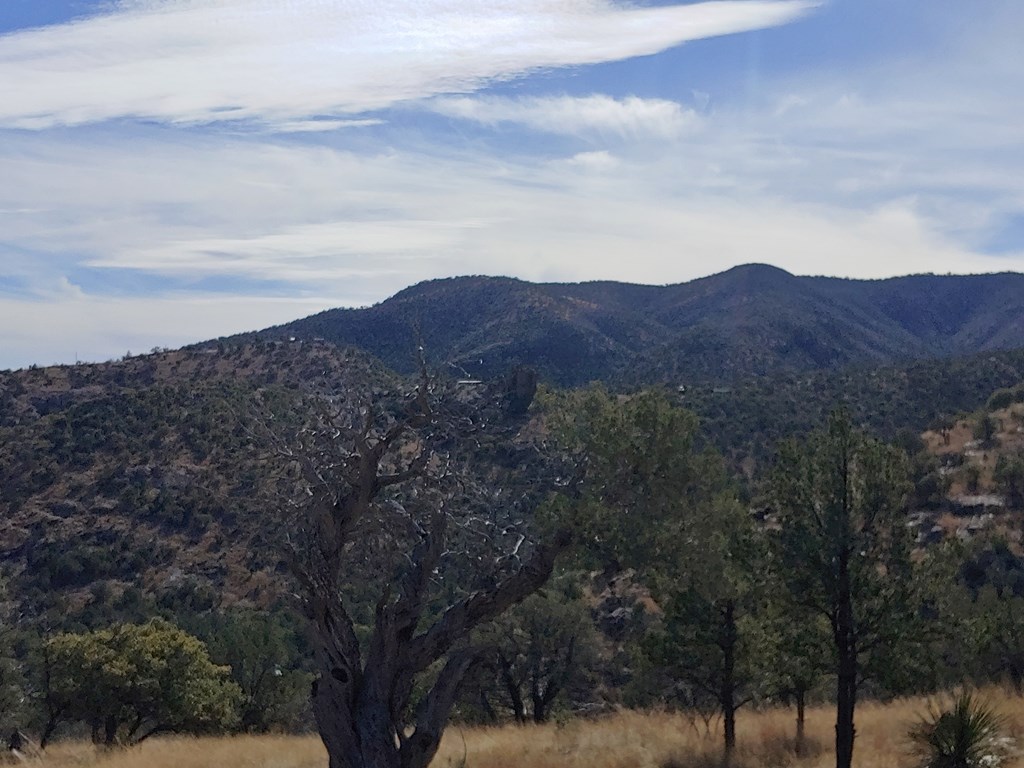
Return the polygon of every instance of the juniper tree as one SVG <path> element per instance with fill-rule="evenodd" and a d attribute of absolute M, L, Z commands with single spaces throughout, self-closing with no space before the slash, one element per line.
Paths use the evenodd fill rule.
<path fill-rule="evenodd" d="M 542 462 L 528 441 L 517 439 L 523 405 L 506 391 L 438 383 L 423 372 L 418 385 L 407 391 L 353 392 L 311 403 L 305 423 L 266 430 L 286 468 L 278 478 L 289 565 L 300 586 L 303 609 L 311 627 L 317 673 L 312 696 L 313 712 L 332 768 L 425 768 L 435 754 L 462 681 L 486 649 L 471 642 L 471 632 L 533 593 L 549 578 L 559 553 L 571 543 L 568 529 L 560 528 L 541 541 L 528 522 L 546 484 L 534 474 L 530 483 L 518 483 L 515 476 Z"/>

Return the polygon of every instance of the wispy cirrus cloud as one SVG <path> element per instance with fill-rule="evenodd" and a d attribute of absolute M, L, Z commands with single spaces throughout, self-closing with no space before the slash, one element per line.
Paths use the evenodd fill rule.
<path fill-rule="evenodd" d="M 614 98 L 600 93 L 585 96 L 477 97 L 440 97 L 429 102 L 428 107 L 437 113 L 494 127 L 503 124 L 515 124 L 532 130 L 578 137 L 615 138 L 630 140 L 651 138 L 676 139 L 694 127 L 699 119 L 696 113 L 671 100 L 634 97 Z"/>
<path fill-rule="evenodd" d="M 20 31 L 0 38 L 0 126 L 35 129 L 129 117 L 188 124 L 242 119 L 284 124 L 312 116 L 342 116 L 386 108 L 398 102 L 440 94 L 473 91 L 494 80 L 514 77 L 540 69 L 614 61 L 653 53 L 692 40 L 779 25 L 795 19 L 816 4 L 810 0 L 725 0 L 649 8 L 618 6 L 609 0 L 423 0 L 382 4 L 354 0 L 135 0 L 119 4 L 114 11 L 59 26 Z"/>

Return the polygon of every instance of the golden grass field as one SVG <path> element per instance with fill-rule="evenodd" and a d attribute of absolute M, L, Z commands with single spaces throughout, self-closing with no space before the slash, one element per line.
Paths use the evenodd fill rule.
<path fill-rule="evenodd" d="M 479 728 L 450 727 L 432 768 L 635 768 L 711 768 L 719 764 L 720 738 L 718 732 L 707 733 L 701 720 L 695 728 L 685 716 L 665 713 L 623 712 L 598 719 L 572 721 L 562 725 Z M 224 738 L 157 738 L 136 748 L 98 753 L 90 744 L 56 743 L 34 764 L 54 768 L 324 768 L 326 756 L 317 736 L 243 736 Z M 811 748 L 807 756 L 797 759 L 790 749 L 794 726 L 793 710 L 740 711 L 738 722 L 738 745 L 733 765 L 737 768 L 816 768 L 834 765 L 831 744 L 834 712 L 828 707 L 808 708 L 807 733 Z M 858 705 L 855 765 L 865 768 L 892 768 L 915 765 L 905 733 L 927 710 L 928 699 L 908 699 L 886 704 L 867 702 Z M 1024 699 L 993 690 L 981 696 L 1006 718 L 1008 736 L 1024 741 Z M 1004 763 L 1004 768 L 1024 767 L 1024 758 Z"/>

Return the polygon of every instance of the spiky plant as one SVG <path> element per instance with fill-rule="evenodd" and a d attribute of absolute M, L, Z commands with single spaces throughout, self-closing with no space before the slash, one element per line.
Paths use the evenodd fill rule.
<path fill-rule="evenodd" d="M 965 690 L 957 696 L 948 710 L 934 709 L 909 730 L 909 735 L 921 760 L 920 768 L 996 768 L 1007 754 L 1007 744 L 1000 736 L 1005 724 L 1004 719 L 989 706 Z"/>

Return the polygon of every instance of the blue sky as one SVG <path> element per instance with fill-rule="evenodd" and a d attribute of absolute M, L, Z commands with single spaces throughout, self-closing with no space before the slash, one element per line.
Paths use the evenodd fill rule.
<path fill-rule="evenodd" d="M 0 368 L 108 358 L 272 325 L 329 307 L 369 305 L 421 279 L 462 274 L 508 274 L 531 280 L 612 279 L 660 284 L 689 280 L 747 262 L 769 262 L 794 272 L 872 278 L 919 272 L 1024 271 L 1024 45 L 1024 2 L 1010 0 L 744 0 L 686 3 L 591 0 L 3 0 L 0 10 L 0 322 L 6 330 Z"/>

